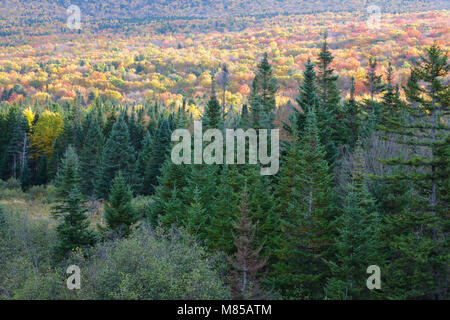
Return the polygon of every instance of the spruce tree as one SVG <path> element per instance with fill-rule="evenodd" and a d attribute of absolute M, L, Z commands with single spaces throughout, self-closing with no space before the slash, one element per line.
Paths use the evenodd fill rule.
<path fill-rule="evenodd" d="M 411 283 L 409 288 L 404 288 L 404 292 L 395 294 L 411 298 L 426 298 L 445 299 L 447 294 L 446 281 L 447 276 L 446 257 L 448 250 L 448 244 L 446 240 L 445 222 L 449 207 L 445 205 L 446 200 L 439 191 L 446 188 L 447 181 L 439 174 L 448 167 L 448 159 L 440 157 L 440 149 L 447 137 L 450 128 L 444 120 L 448 113 L 448 97 L 449 87 L 444 80 L 450 70 L 450 66 L 447 61 L 447 53 L 433 44 L 411 70 L 411 78 L 405 90 L 409 101 L 415 103 L 405 110 L 408 114 L 407 121 L 398 121 L 390 132 L 395 142 L 411 147 L 409 157 L 398 157 L 385 160 L 387 164 L 409 168 L 398 175 L 386 175 L 384 179 L 410 181 L 414 186 L 414 193 L 409 210 L 398 216 L 394 216 L 389 223 L 390 227 L 403 229 L 392 245 L 396 247 L 398 260 L 402 260 L 405 268 L 413 268 L 415 284 Z M 402 226 L 409 225 L 408 229 L 404 230 Z"/>
<path fill-rule="evenodd" d="M 130 179 L 131 179 L 133 172 L 133 166 L 135 159 L 134 154 L 134 150 L 130 142 L 128 129 L 123 118 L 120 118 L 113 126 L 110 137 L 108 139 L 102 152 L 101 162 L 95 187 L 95 193 L 98 198 L 105 199 L 107 198 L 110 188 L 111 183 L 115 176 L 119 171 L 123 171 L 124 175 Z"/>
<path fill-rule="evenodd" d="M 202 238 L 201 230 L 204 230 L 208 221 L 208 217 L 205 210 L 203 205 L 201 199 L 200 189 L 198 187 L 194 189 L 194 193 L 192 196 L 192 200 L 189 206 L 187 206 L 186 211 L 185 221 L 184 221 L 183 225 L 188 233 L 194 236 L 203 241 L 205 240 L 204 233 Z"/>
<path fill-rule="evenodd" d="M 369 91 L 370 95 L 370 101 L 366 104 L 368 104 L 370 108 L 369 110 L 372 112 L 377 113 L 375 99 L 375 95 L 382 91 L 383 87 L 381 76 L 376 74 L 377 60 L 372 57 L 370 57 L 368 61 L 368 68 L 365 83 Z"/>
<path fill-rule="evenodd" d="M 299 90 L 299 95 L 297 102 L 301 109 L 301 110 L 294 109 L 294 113 L 290 118 L 290 124 L 284 124 L 285 130 L 292 135 L 293 127 L 293 123 L 295 123 L 297 135 L 300 137 L 304 134 L 306 119 L 306 115 L 310 109 L 314 108 L 317 119 L 317 123 L 319 130 L 319 135 L 321 143 L 325 146 L 327 154 L 326 158 L 331 165 L 335 160 L 337 155 L 335 143 L 333 139 L 333 130 L 332 128 L 333 116 L 326 106 L 322 106 L 319 101 L 317 90 L 317 80 L 313 65 L 309 59 L 305 65 L 304 78 Z"/>
<path fill-rule="evenodd" d="M 276 110 L 276 103 L 275 96 L 278 90 L 278 86 L 274 77 L 272 67 L 269 62 L 267 53 L 265 53 L 262 60 L 258 65 L 253 82 L 249 99 L 253 121 L 253 127 L 256 128 L 262 127 L 263 128 L 270 128 L 273 126 L 274 114 Z"/>
<path fill-rule="evenodd" d="M 363 150 L 359 141 L 355 151 L 351 185 L 348 186 L 342 211 L 335 221 L 337 227 L 338 235 L 334 244 L 335 252 L 333 259 L 329 263 L 333 276 L 329 278 L 325 289 L 327 298 L 348 300 L 357 299 L 367 299 L 371 297 L 371 291 L 367 290 L 366 283 L 366 268 L 371 265 L 384 266 L 384 260 L 381 253 L 382 242 L 381 236 L 381 224 L 380 217 L 376 210 L 375 200 L 371 196 L 368 189 L 366 176 L 364 172 L 365 167 Z"/>
<path fill-rule="evenodd" d="M 172 215 L 174 212 L 165 212 L 165 204 L 172 198 L 174 189 L 180 191 L 187 186 L 187 178 L 189 174 L 189 170 L 184 164 L 178 165 L 174 164 L 171 159 L 167 159 L 161 170 L 161 175 L 158 179 L 159 185 L 155 189 L 155 193 L 153 197 L 154 200 L 147 213 L 147 217 L 154 225 L 157 221 L 158 217 L 165 215 Z M 169 225 L 175 221 L 172 216 L 167 218 Z"/>
<path fill-rule="evenodd" d="M 261 279 L 258 278 L 258 274 L 265 266 L 267 259 L 260 259 L 259 257 L 262 247 L 255 247 L 255 238 L 256 224 L 254 224 L 249 214 L 248 199 L 248 194 L 245 188 L 242 195 L 242 200 L 240 208 L 240 215 L 239 219 L 234 225 L 236 233 L 233 233 L 234 243 L 237 251 L 234 258 L 229 260 L 233 267 L 231 279 L 232 298 L 240 300 L 247 299 L 263 299 L 267 296 L 262 292 L 261 285 Z"/>
<path fill-rule="evenodd" d="M 159 125 L 151 142 L 151 147 L 146 146 L 146 150 L 151 152 L 149 162 L 147 167 L 144 173 L 144 183 L 143 187 L 144 189 L 143 194 L 154 194 L 155 188 L 158 184 L 158 178 L 161 174 L 161 168 L 166 160 L 169 156 L 171 145 L 171 132 L 170 123 L 168 119 L 161 119 Z"/>
<path fill-rule="evenodd" d="M 239 172 L 236 165 L 232 165 L 230 166 L 224 166 L 224 167 L 218 178 L 217 194 L 212 200 L 211 212 L 208 212 L 209 216 L 208 224 L 206 227 L 206 243 L 210 249 L 224 252 L 230 255 L 233 249 L 232 224 L 238 215 L 238 207 L 240 200 L 240 187 L 243 181 L 242 176 Z"/>
<path fill-rule="evenodd" d="M 217 99 L 215 91 L 215 80 L 213 75 L 212 79 L 211 96 L 209 101 L 208 102 L 205 112 L 205 127 L 208 128 L 217 129 L 221 123 L 222 121 L 222 116 L 221 107 L 218 100 Z"/>
<path fill-rule="evenodd" d="M 290 119 L 291 125 L 285 125 L 285 129 L 292 135 L 293 128 L 292 127 L 295 122 L 295 127 L 297 131 L 297 135 L 300 136 L 305 126 L 306 115 L 310 108 L 315 108 L 317 111 L 319 104 L 319 100 L 317 96 L 316 75 L 314 69 L 314 65 L 309 58 L 305 66 L 305 70 L 303 73 L 303 80 L 299 88 L 299 96 L 296 100 L 301 110 L 294 109 L 294 113 Z"/>
<path fill-rule="evenodd" d="M 82 195 L 79 189 L 80 178 L 78 160 L 73 148 L 69 147 L 60 167 L 56 181 L 58 204 L 53 207 L 52 214 L 55 219 L 60 221 L 56 229 L 58 240 L 56 247 L 56 252 L 59 257 L 63 257 L 73 250 L 80 248 L 85 248 L 95 244 L 96 238 L 94 234 L 89 228 L 89 222 L 86 213 L 87 212 Z"/>
<path fill-rule="evenodd" d="M 7 173 L 4 177 L 5 178 L 13 177 L 15 179 L 19 179 L 19 176 L 27 170 L 26 165 L 29 153 L 29 144 L 28 133 L 29 129 L 27 120 L 24 116 L 20 115 L 15 118 L 14 125 L 12 129 L 11 137 L 6 150 L 6 162 L 9 166 Z"/>
<path fill-rule="evenodd" d="M 48 173 L 47 169 L 48 167 L 48 158 L 46 153 L 44 153 L 39 160 L 36 170 L 36 174 L 34 184 L 37 185 L 44 185 L 47 183 Z"/>
<path fill-rule="evenodd" d="M 325 31 L 324 37 L 324 41 L 318 59 L 318 65 L 317 63 L 318 70 L 317 77 L 318 75 L 319 92 L 320 102 L 322 106 L 327 108 L 330 111 L 336 121 L 340 112 L 339 107 L 340 99 L 340 95 L 338 90 L 337 85 L 338 76 L 334 75 L 334 71 L 330 66 L 334 58 L 329 50 L 327 39 L 327 34 Z"/>
<path fill-rule="evenodd" d="M 131 228 L 138 220 L 139 216 L 132 204 L 132 199 L 133 197 L 132 192 L 121 172 L 119 172 L 112 182 L 111 189 L 109 196 L 109 200 L 105 207 L 105 217 L 107 230 L 111 231 L 120 236 L 127 236 L 130 234 Z"/>
<path fill-rule="evenodd" d="M 351 79 L 350 97 L 348 101 L 344 105 L 344 133 L 346 137 L 345 143 L 350 147 L 350 150 L 353 150 L 360 135 L 362 124 L 361 116 L 360 111 L 360 106 L 355 99 L 355 81 L 353 76 Z"/>
<path fill-rule="evenodd" d="M 87 125 L 86 133 L 83 145 L 80 151 L 80 172 L 81 178 L 80 187 L 82 192 L 85 196 L 92 197 L 94 193 L 95 184 L 100 166 L 103 144 L 103 138 L 100 125 L 98 118 L 94 116 Z"/>
<path fill-rule="evenodd" d="M 291 191 L 292 196 L 284 203 L 280 201 L 281 212 L 280 237 L 280 246 L 278 252 L 279 261 L 275 266 L 276 284 L 284 297 L 308 298 L 312 299 L 323 298 L 323 289 L 330 270 L 324 260 L 331 256 L 331 247 L 334 237 L 332 226 L 336 211 L 332 197 L 332 188 L 333 176 L 325 159 L 325 151 L 319 140 L 315 111 L 312 107 L 307 114 L 305 129 L 300 145 L 300 152 L 293 150 L 287 161 L 293 167 L 289 169 L 282 169 L 281 175 L 282 179 L 279 188 Z M 284 191 L 278 190 L 279 195 Z"/>

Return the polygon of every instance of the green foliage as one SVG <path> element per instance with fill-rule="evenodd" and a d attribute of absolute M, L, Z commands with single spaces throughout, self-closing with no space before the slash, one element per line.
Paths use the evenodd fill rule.
<path fill-rule="evenodd" d="M 254 80 L 253 79 L 249 100 L 251 108 L 250 108 L 252 120 L 252 128 L 270 128 L 273 126 L 274 114 L 276 107 L 275 95 L 278 90 L 278 86 L 274 77 L 272 67 L 269 63 L 267 53 L 265 53 L 262 60 L 258 65 Z"/>
<path fill-rule="evenodd" d="M 130 179 L 133 174 L 133 169 L 135 158 L 135 152 L 130 142 L 128 128 L 122 116 L 113 126 L 111 133 L 102 151 L 101 162 L 97 179 L 95 183 L 95 193 L 98 198 L 106 199 L 109 192 L 111 183 L 115 176 L 119 171 L 123 171 L 124 175 Z"/>
<path fill-rule="evenodd" d="M 323 290 L 326 279 L 329 275 L 329 268 L 323 261 L 331 256 L 330 248 L 333 242 L 334 236 L 332 225 L 336 211 L 331 194 L 333 182 L 333 178 L 325 158 L 325 151 L 319 140 L 315 111 L 312 107 L 307 114 L 305 132 L 299 146 L 296 142 L 291 145 L 287 162 L 291 167 L 282 169 L 281 178 L 277 193 L 290 192 L 292 196 L 280 202 L 278 206 L 282 208 L 280 225 L 281 231 L 279 248 L 277 253 L 279 260 L 274 267 L 275 284 L 285 297 L 294 297 L 308 299 L 314 299 L 323 298 Z M 296 150 L 300 145 L 300 151 Z"/>
<path fill-rule="evenodd" d="M 80 187 L 83 194 L 87 196 L 93 196 L 98 171 L 99 171 L 100 164 L 103 146 L 103 137 L 99 120 L 95 115 L 92 115 L 90 120 L 86 120 L 88 128 L 84 140 L 83 145 L 80 151 L 80 177 L 81 175 Z"/>
<path fill-rule="evenodd" d="M 73 149 L 69 147 L 63 160 L 62 165 L 58 173 L 57 180 L 57 186 L 58 204 L 54 206 L 52 213 L 54 218 L 60 221 L 56 229 L 58 236 L 58 243 L 55 249 L 58 256 L 63 257 L 73 250 L 91 246 L 95 244 L 96 238 L 93 232 L 89 228 L 89 222 L 86 215 L 87 209 L 84 204 L 83 198 L 79 189 L 79 183 L 80 179 L 79 174 L 78 159 Z"/>
<path fill-rule="evenodd" d="M 131 230 L 129 229 L 139 220 L 139 214 L 135 210 L 132 204 L 132 194 L 131 190 L 127 184 L 126 180 L 120 171 L 112 182 L 112 184 L 108 202 L 105 207 L 105 218 L 108 230 L 113 231 L 120 236 L 128 236 Z"/>
<path fill-rule="evenodd" d="M 376 211 L 376 204 L 369 192 L 364 171 L 365 167 L 363 150 L 359 142 L 355 151 L 352 181 L 348 188 L 343 205 L 342 213 L 336 218 L 335 223 L 338 234 L 334 244 L 335 250 L 333 261 L 329 262 L 332 275 L 328 280 L 325 290 L 327 298 L 336 299 L 363 299 L 373 298 L 376 292 L 367 291 L 365 269 L 371 265 L 379 265 L 384 267 L 384 260 L 381 254 L 382 226 L 380 216 Z"/>
<path fill-rule="evenodd" d="M 220 276 L 215 270 L 216 266 L 214 262 L 198 244 L 195 240 L 183 232 L 173 230 L 169 233 L 165 233 L 160 229 L 154 230 L 147 225 L 143 225 L 134 235 L 129 238 L 114 242 L 109 242 L 99 245 L 95 250 L 90 261 L 82 267 L 86 276 L 84 283 L 85 298 L 96 299 L 129 299 L 134 300 L 189 299 L 224 299 L 229 298 L 229 293 Z"/>

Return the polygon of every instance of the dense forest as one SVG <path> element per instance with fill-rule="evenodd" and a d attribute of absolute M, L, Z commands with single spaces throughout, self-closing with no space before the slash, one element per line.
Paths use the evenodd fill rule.
<path fill-rule="evenodd" d="M 225 94 L 233 74 L 225 62 L 211 68 L 203 100 L 182 95 L 182 103 L 168 103 L 155 93 L 137 103 L 92 91 L 88 99 L 79 94 L 65 100 L 43 99 L 11 99 L 12 94 L 28 96 L 19 83 L 4 91 L 0 111 L 0 298 L 5 299 L 409 299 L 448 299 L 448 251 L 450 171 L 449 72 L 448 53 L 437 43 L 427 46 L 407 67 L 407 78 L 401 83 L 390 60 L 380 73 L 379 56 L 369 55 L 363 66 L 363 78 L 349 77 L 348 91 L 342 89 L 339 70 L 334 70 L 334 57 L 326 33 L 316 44 L 317 49 L 303 61 L 302 74 L 296 80 L 295 94 L 281 106 L 278 96 L 281 86 L 274 51 L 262 55 L 248 80 L 246 98 L 232 105 Z M 261 176 L 260 165 L 174 164 L 171 159 L 172 131 L 181 128 L 192 129 L 194 120 L 202 120 L 204 129 L 251 128 L 281 129 L 280 171 L 275 176 Z M 71 291 L 66 288 L 66 267 L 74 264 L 82 269 L 83 289 Z M 366 286 L 367 268 L 372 265 L 381 267 L 382 289 L 369 291 Z M 135 66 L 143 68 L 137 56 Z M 36 88 L 44 88 L 46 83 L 36 84 Z"/>
<path fill-rule="evenodd" d="M 389 0 L 385 1 L 363 0 L 340 1 L 336 0 L 315 0 L 311 1 L 299 0 L 192 0 L 188 1 L 174 0 L 136 0 L 132 1 L 122 0 L 111 1 L 97 0 L 45 0 L 41 1 L 5 0 L 0 5 L 0 17 L 10 20 L 25 18 L 29 21 L 39 22 L 52 20 L 65 19 L 65 11 L 71 5 L 77 5 L 85 15 L 87 19 L 93 20 L 112 19 L 124 19 L 130 21 L 141 19 L 154 19 L 163 18 L 186 17 L 215 18 L 225 16 L 264 16 L 290 14 L 296 14 L 345 11 L 349 12 L 360 11 L 371 5 L 381 6 L 384 11 L 396 13 L 426 10 L 449 9 L 449 4 L 443 0 Z"/>

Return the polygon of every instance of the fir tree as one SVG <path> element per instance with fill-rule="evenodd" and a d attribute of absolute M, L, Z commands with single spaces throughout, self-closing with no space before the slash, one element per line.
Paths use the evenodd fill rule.
<path fill-rule="evenodd" d="M 249 100 L 253 119 L 253 127 L 256 128 L 262 127 L 267 128 L 271 128 L 273 125 L 274 113 L 276 110 L 276 106 L 275 95 L 278 90 L 278 86 L 274 77 L 272 67 L 269 63 L 267 53 L 265 53 L 262 60 L 258 65 L 255 77 L 252 83 L 252 87 Z"/>
<path fill-rule="evenodd" d="M 119 172 L 112 182 L 111 189 L 109 196 L 109 201 L 105 207 L 105 217 L 107 228 L 107 230 L 112 231 L 116 234 L 122 236 L 127 236 L 130 234 L 131 228 L 139 219 L 139 215 L 135 210 L 132 204 L 132 192 L 121 172 Z"/>
<path fill-rule="evenodd" d="M 327 39 L 327 34 L 325 31 L 324 37 L 324 41 L 318 59 L 318 74 L 320 98 L 320 102 L 322 106 L 327 108 L 335 118 L 335 121 L 339 113 L 340 94 L 337 88 L 337 84 L 338 76 L 334 75 L 334 70 L 330 66 L 334 58 L 329 50 Z"/>
<path fill-rule="evenodd" d="M 95 186 L 95 193 L 98 198 L 104 199 L 108 196 L 110 185 L 118 171 L 121 171 L 130 179 L 133 173 L 134 154 L 134 150 L 129 140 L 129 136 L 128 129 L 124 120 L 121 117 L 113 126 L 110 137 L 108 139 L 102 152 L 101 163 L 98 177 Z"/>
<path fill-rule="evenodd" d="M 305 66 L 305 70 L 303 73 L 303 81 L 299 89 L 299 96 L 296 101 L 301 109 L 302 110 L 294 109 L 294 114 L 291 118 L 289 122 L 294 123 L 299 137 L 305 126 L 306 113 L 312 108 L 318 109 L 319 101 L 317 95 L 316 79 L 316 75 L 314 69 L 314 65 L 309 58 Z M 285 129 L 292 135 L 293 128 L 292 127 L 293 124 L 290 126 L 285 124 Z"/>
<path fill-rule="evenodd" d="M 292 126 L 295 122 L 298 137 L 300 137 L 304 134 L 306 119 L 306 114 L 314 107 L 317 118 L 317 123 L 319 130 L 319 135 L 321 143 L 325 146 L 327 153 L 326 159 L 331 163 L 333 163 L 337 155 L 335 144 L 333 137 L 333 131 L 332 126 L 333 116 L 329 111 L 327 107 L 320 105 L 319 99 L 317 95 L 317 81 L 313 63 L 308 59 L 308 61 L 305 65 L 304 78 L 299 91 L 299 97 L 297 100 L 298 105 L 300 106 L 301 110 L 294 109 L 294 113 L 290 118 L 290 124 L 284 124 L 285 129 L 292 135 Z"/>
<path fill-rule="evenodd" d="M 362 126 L 362 122 L 360 116 L 360 108 L 359 104 L 355 101 L 355 81 L 353 76 L 351 79 L 350 97 L 348 101 L 344 105 L 344 124 L 346 140 L 346 144 L 353 150 L 360 135 L 360 131 Z"/>
<path fill-rule="evenodd" d="M 99 121 L 95 115 L 90 121 L 86 130 L 87 131 L 85 136 L 83 146 L 80 151 L 80 170 L 81 180 L 80 187 L 83 194 L 92 198 L 94 192 L 95 184 L 100 165 L 103 145 L 103 138 Z"/>
<path fill-rule="evenodd" d="M 192 201 L 186 210 L 186 216 L 185 220 L 186 220 L 183 224 L 189 234 L 196 236 L 201 240 L 206 240 L 201 235 L 200 231 L 204 229 L 208 221 L 208 217 L 201 201 L 200 189 L 198 187 L 194 189 L 194 193 L 192 197 Z"/>
<path fill-rule="evenodd" d="M 372 108 L 372 112 L 374 108 L 374 103 L 375 95 L 381 91 L 383 87 L 381 76 L 376 74 L 377 60 L 372 57 L 370 57 L 368 63 L 368 69 L 365 83 L 368 88 L 370 95 L 370 101 Z"/>
<path fill-rule="evenodd" d="M 211 96 L 206 108 L 205 115 L 205 127 L 214 129 L 218 128 L 222 121 L 221 120 L 222 116 L 221 115 L 221 108 L 219 103 L 216 97 L 215 88 L 214 77 L 213 75 L 212 80 Z"/>
<path fill-rule="evenodd" d="M 219 176 L 217 188 L 218 191 L 216 196 L 212 199 L 212 208 L 209 213 L 209 220 L 206 228 L 206 243 L 210 249 L 215 250 L 222 251 L 231 255 L 233 249 L 232 224 L 235 219 L 238 215 L 238 207 L 240 200 L 239 190 L 242 182 L 243 182 L 242 177 L 237 168 L 237 166 L 225 166 Z"/>
<path fill-rule="evenodd" d="M 39 160 L 36 171 L 36 174 L 34 184 L 37 185 L 45 185 L 47 182 L 48 174 L 47 170 L 48 164 L 48 158 L 46 153 L 44 153 Z"/>
<path fill-rule="evenodd" d="M 229 70 L 227 64 L 223 63 L 225 64 L 222 64 L 222 71 L 219 78 L 219 81 L 221 85 L 222 89 L 222 115 L 225 116 L 226 110 L 226 104 L 225 106 L 226 100 L 225 101 L 226 95 L 226 93 L 227 87 L 230 81 L 230 75 Z"/>
<path fill-rule="evenodd" d="M 64 257 L 71 251 L 77 248 L 83 248 L 91 246 L 95 244 L 96 238 L 92 231 L 89 228 L 89 222 L 86 214 L 87 210 L 84 204 L 84 201 L 79 190 L 79 184 L 80 180 L 78 164 L 78 159 L 72 147 L 69 147 L 64 158 L 57 177 L 57 188 L 58 204 L 54 206 L 52 211 L 53 217 L 59 221 L 59 223 L 56 229 L 58 238 L 58 243 L 56 247 L 56 252 L 60 257 Z"/>
<path fill-rule="evenodd" d="M 387 133 L 401 121 L 402 121 L 403 112 L 402 111 L 404 108 L 402 101 L 400 99 L 398 91 L 394 87 L 392 82 L 393 74 L 393 69 L 391 63 L 389 63 L 386 78 L 386 84 L 384 88 L 384 93 L 382 97 L 381 104 L 380 116 L 381 116 L 379 129 L 383 130 Z"/>
<path fill-rule="evenodd" d="M 260 259 L 259 256 L 262 247 L 256 248 L 254 244 L 255 238 L 255 232 L 256 226 L 249 215 L 248 200 L 247 190 L 245 188 L 242 195 L 242 201 L 240 209 L 240 216 L 238 222 L 233 225 L 237 233 L 233 235 L 234 241 L 237 252 L 234 258 L 229 260 L 233 267 L 231 282 L 233 298 L 241 300 L 246 299 L 264 299 L 266 296 L 260 288 L 261 284 L 258 278 L 258 274 L 265 266 L 267 259 Z"/>
<path fill-rule="evenodd" d="M 155 189 L 154 200 L 147 214 L 147 217 L 154 225 L 157 221 L 158 217 L 165 215 L 172 215 L 174 212 L 165 212 L 165 205 L 172 197 L 174 190 L 183 190 L 183 188 L 187 186 L 187 178 L 189 171 L 185 164 L 176 165 L 169 159 L 167 159 L 162 168 L 160 177 L 158 177 L 159 185 Z M 169 224 L 174 223 L 175 219 L 168 217 L 167 220 Z"/>
<path fill-rule="evenodd" d="M 390 130 L 394 141 L 411 147 L 411 153 L 408 158 L 400 157 L 390 159 L 383 161 L 389 165 L 409 167 L 409 170 L 398 175 L 388 175 L 384 178 L 395 180 L 403 179 L 409 181 L 416 186 L 414 191 L 417 195 L 411 199 L 410 211 L 398 216 L 393 217 L 389 224 L 394 228 L 400 228 L 400 218 L 404 226 L 410 225 L 409 231 L 405 230 L 401 233 L 393 244 L 398 248 L 399 254 L 404 263 L 414 262 L 414 269 L 416 284 L 403 291 L 403 295 L 412 298 L 424 297 L 440 299 L 444 299 L 447 295 L 445 281 L 447 274 L 445 263 L 448 246 L 445 235 L 444 227 L 445 216 L 448 211 L 448 207 L 443 206 L 445 199 L 440 198 L 439 191 L 446 182 L 438 173 L 448 166 L 448 159 L 440 157 L 438 151 L 448 134 L 450 127 L 442 120 L 448 112 L 448 85 L 443 80 L 448 74 L 450 67 L 447 61 L 447 53 L 434 44 L 412 69 L 410 81 L 405 89 L 408 100 L 416 103 L 407 109 L 409 117 L 407 121 L 395 122 L 396 126 Z"/>
<path fill-rule="evenodd" d="M 158 178 L 161 173 L 161 168 L 165 161 L 168 157 L 170 152 L 171 142 L 171 132 L 169 120 L 165 119 L 162 119 L 156 132 L 151 142 L 151 147 L 147 147 L 147 151 L 151 150 L 151 152 L 148 166 L 144 172 L 144 194 L 152 194 L 155 192 L 155 188 L 158 184 Z"/>
<path fill-rule="evenodd" d="M 329 263 L 332 273 L 332 277 L 328 279 L 326 289 L 326 294 L 328 298 L 337 299 L 366 299 L 371 297 L 365 283 L 366 273 L 366 268 L 371 265 L 383 265 L 384 260 L 381 255 L 381 224 L 380 217 L 376 211 L 376 205 L 368 190 L 365 173 L 364 174 L 365 167 L 363 150 L 359 142 L 355 151 L 352 181 L 348 188 L 345 198 L 342 213 L 336 219 L 335 224 L 337 227 L 338 235 L 334 244 L 336 251 L 333 261 Z"/>
<path fill-rule="evenodd" d="M 18 116 L 15 121 L 14 126 L 12 130 L 12 135 L 6 150 L 7 162 L 11 165 L 5 178 L 12 177 L 17 180 L 22 173 L 26 172 L 27 168 L 26 167 L 29 150 L 29 146 L 28 131 L 29 129 L 27 119 L 23 116 Z"/>
<path fill-rule="evenodd" d="M 279 203 L 282 208 L 281 215 L 281 224 L 280 247 L 278 251 L 279 262 L 275 266 L 275 274 L 277 287 L 285 297 L 322 298 L 325 281 L 329 274 L 329 267 L 322 261 L 331 255 L 331 247 L 334 237 L 332 226 L 335 213 L 334 202 L 331 196 L 333 176 L 330 172 L 328 164 L 325 158 L 325 151 L 320 142 L 318 134 L 317 121 L 314 109 L 310 109 L 307 115 L 304 135 L 300 143 L 300 153 L 292 149 L 291 160 L 286 161 L 294 167 L 282 171 L 282 179 L 292 186 L 280 184 L 279 188 L 290 189 L 292 196 L 286 203 Z"/>

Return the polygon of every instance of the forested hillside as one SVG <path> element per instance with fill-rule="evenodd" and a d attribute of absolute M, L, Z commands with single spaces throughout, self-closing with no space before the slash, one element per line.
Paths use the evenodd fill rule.
<path fill-rule="evenodd" d="M 436 45 L 427 48 L 424 55 L 411 67 L 407 84 L 402 88 L 394 80 L 394 69 L 389 65 L 386 73 L 378 74 L 376 57 L 370 58 L 364 85 L 371 95 L 366 99 L 357 99 L 353 78 L 349 98 L 343 98 L 337 86 L 338 76 L 331 67 L 333 57 L 325 40 L 321 41 L 319 54 L 308 59 L 297 93 L 296 105 L 289 107 L 287 121 L 277 122 L 275 66 L 265 54 L 258 65 L 247 104 L 238 111 L 230 110 L 215 94 L 215 79 L 202 118 L 205 128 L 283 128 L 283 144 L 280 170 L 274 177 L 260 176 L 260 165 L 175 165 L 170 158 L 171 132 L 177 128 L 190 128 L 197 117 L 183 106 L 172 107 L 156 102 L 147 102 L 140 106 L 116 103 L 97 97 L 86 107 L 77 100 L 65 105 L 54 103 L 2 103 L 0 117 L 1 199 L 0 293 L 2 298 L 189 299 L 207 298 L 364 299 L 448 299 L 447 288 L 450 130 L 449 115 L 448 55 Z M 87 270 L 85 290 L 69 292 L 64 288 L 64 266 L 73 263 Z M 378 265 L 383 273 L 383 289 L 370 291 L 366 287 L 366 267 Z M 222 67 L 217 86 L 228 71 Z M 186 285 L 195 276 L 197 288 Z M 108 278 L 109 287 L 98 286 Z M 241 286 L 243 276 L 248 286 Z"/>
<path fill-rule="evenodd" d="M 386 1 L 202 0 L 32 1 L 10 0 L 0 1 L 0 300 L 42 299 L 153 300 L 448 300 L 450 184 L 450 20 L 449 1 L 390 0 Z M 80 287 L 68 281 L 68 269 L 80 271 Z M 78 9 L 65 11 L 72 4 L 80 7 L 80 24 L 74 27 L 71 20 Z"/>
<path fill-rule="evenodd" d="M 0 5 L 0 17 L 10 20 L 17 19 L 24 19 L 28 21 L 42 21 L 66 18 L 65 10 L 71 5 L 78 5 L 85 17 L 93 20 L 104 19 L 123 19 L 127 20 L 142 19 L 152 19 L 166 17 L 190 17 L 213 18 L 228 16 L 260 16 L 284 14 L 300 14 L 309 13 L 353 11 L 363 11 L 371 4 L 380 6 L 383 12 L 397 13 L 402 12 L 410 12 L 426 10 L 449 9 L 448 1 L 440 0 L 435 1 L 427 0 L 390 0 L 381 2 L 377 1 L 357 0 L 348 1 L 330 0 L 315 0 L 311 1 L 299 0 L 194 0 L 187 1 L 175 0 L 140 0 L 132 1 L 120 0 L 116 1 L 94 0 L 45 0 L 41 1 L 5 0 Z"/>

